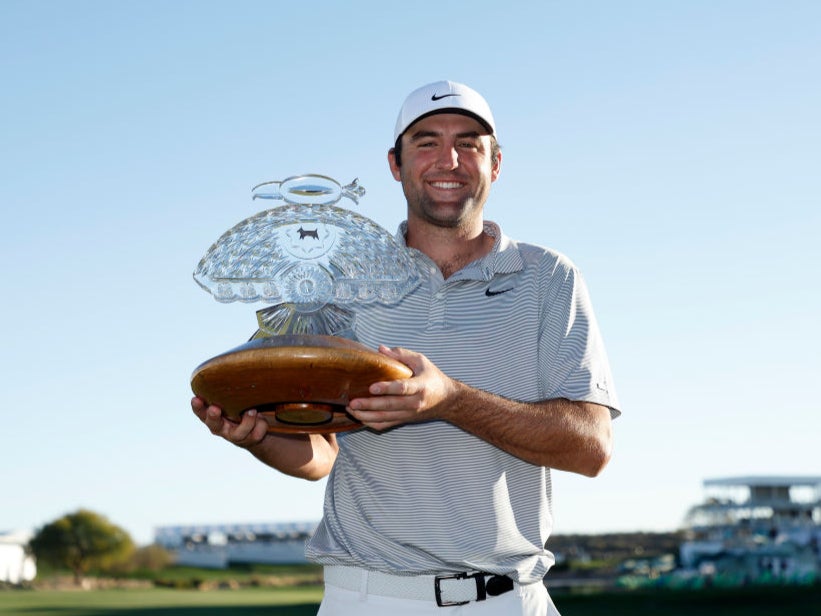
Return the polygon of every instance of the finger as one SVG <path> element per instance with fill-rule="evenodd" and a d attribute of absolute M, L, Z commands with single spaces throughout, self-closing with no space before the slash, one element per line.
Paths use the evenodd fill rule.
<path fill-rule="evenodd" d="M 369 393 L 375 396 L 409 396 L 417 394 L 419 390 L 418 380 L 413 378 L 399 380 L 378 382 L 369 386 Z"/>
<path fill-rule="evenodd" d="M 405 407 L 401 406 L 397 403 L 393 403 L 389 406 L 383 405 L 377 407 L 365 408 L 350 408 L 349 413 L 361 422 L 370 424 L 383 422 L 398 423 L 403 423 L 413 418 L 415 413 Z"/>
<path fill-rule="evenodd" d="M 215 405 L 209 405 L 204 399 L 195 396 L 191 401 L 191 406 L 193 411 L 197 416 L 201 420 L 207 425 L 214 424 L 216 419 L 221 419 L 222 415 L 222 409 Z"/>
<path fill-rule="evenodd" d="M 392 427 L 405 423 L 405 419 L 399 420 L 395 414 L 382 412 L 368 411 L 351 412 L 351 414 L 366 427 L 379 431 L 385 430 Z"/>
<path fill-rule="evenodd" d="M 200 419 L 204 418 L 205 409 L 208 404 L 201 398 L 197 397 L 193 397 L 190 404 L 193 411 Z"/>
<path fill-rule="evenodd" d="M 378 350 L 380 353 L 407 365 L 413 369 L 410 362 L 415 362 L 421 356 L 417 353 L 401 347 L 388 347 L 385 345 L 379 345 Z"/>
<path fill-rule="evenodd" d="M 370 412 L 389 411 L 397 408 L 396 401 L 390 398 L 384 397 L 372 397 L 368 398 L 356 398 L 349 401 L 347 408 L 349 411 L 360 412 Z"/>
<path fill-rule="evenodd" d="M 415 386 L 391 382 L 384 383 L 385 389 L 370 397 L 356 398 L 349 401 L 348 407 L 354 410 L 363 411 L 382 412 L 419 411 L 422 400 L 421 396 L 417 395 Z"/>
<path fill-rule="evenodd" d="M 396 357 L 399 353 L 401 349 L 398 347 L 389 347 L 385 345 L 381 344 L 378 347 L 378 352 L 391 357 Z"/>
<path fill-rule="evenodd" d="M 257 415 L 255 422 L 255 424 L 249 437 L 254 443 L 259 443 L 267 436 L 269 427 L 268 421 L 261 415 Z"/>
<path fill-rule="evenodd" d="M 247 441 L 252 434 L 257 424 L 258 413 L 256 409 L 251 409 L 243 413 L 238 424 L 231 426 L 230 435 L 230 440 L 237 443 Z"/>
<path fill-rule="evenodd" d="M 388 393 L 389 382 L 378 382 L 370 385 L 368 389 L 369 393 L 376 396 L 380 396 Z"/>
<path fill-rule="evenodd" d="M 212 434 L 223 435 L 224 427 L 230 425 L 224 416 L 221 408 L 215 405 L 208 405 L 205 409 L 201 418 Z"/>

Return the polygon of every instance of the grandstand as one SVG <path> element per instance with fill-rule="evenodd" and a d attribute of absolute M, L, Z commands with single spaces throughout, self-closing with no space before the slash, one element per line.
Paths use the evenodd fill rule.
<path fill-rule="evenodd" d="M 154 535 L 155 542 L 173 553 L 177 564 L 210 568 L 223 568 L 239 564 L 290 564 L 307 562 L 304 552 L 306 543 L 318 526 L 318 522 L 294 522 L 288 523 L 232 524 L 179 526 L 165 526 L 156 528 Z"/>

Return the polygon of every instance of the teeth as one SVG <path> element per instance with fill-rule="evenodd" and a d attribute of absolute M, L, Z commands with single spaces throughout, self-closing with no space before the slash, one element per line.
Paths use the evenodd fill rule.
<path fill-rule="evenodd" d="M 437 188 L 448 189 L 453 189 L 461 187 L 461 183 L 457 182 L 432 182 L 431 185 Z"/>

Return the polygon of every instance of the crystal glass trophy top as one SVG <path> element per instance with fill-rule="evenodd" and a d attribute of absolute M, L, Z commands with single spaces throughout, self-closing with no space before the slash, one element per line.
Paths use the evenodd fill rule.
<path fill-rule="evenodd" d="M 419 278 L 413 258 L 389 233 L 368 218 L 336 205 L 345 196 L 356 204 L 365 191 L 356 180 L 345 186 L 326 176 L 309 174 L 261 184 L 252 189 L 254 199 L 276 199 L 285 203 L 247 218 L 223 234 L 207 251 L 194 272 L 194 280 L 220 302 L 260 302 L 266 305 L 257 311 L 257 331 L 248 343 L 201 363 L 192 376 L 192 390 L 207 401 L 222 407 L 227 416 L 236 420 L 247 409 L 256 408 L 269 422 L 269 430 L 281 432 L 334 432 L 359 426 L 343 409 L 351 398 L 368 395 L 367 388 L 372 382 L 410 377 L 410 369 L 356 342 L 353 329 L 357 305 L 378 302 L 388 305 L 399 301 L 418 284 Z"/>

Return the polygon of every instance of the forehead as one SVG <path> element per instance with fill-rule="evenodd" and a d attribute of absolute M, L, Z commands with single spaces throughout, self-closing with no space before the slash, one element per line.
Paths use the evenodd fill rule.
<path fill-rule="evenodd" d="M 417 134 L 466 135 L 466 134 L 489 135 L 487 129 L 475 118 L 467 115 L 456 113 L 438 113 L 420 119 L 408 128 L 404 135 L 411 139 Z"/>

